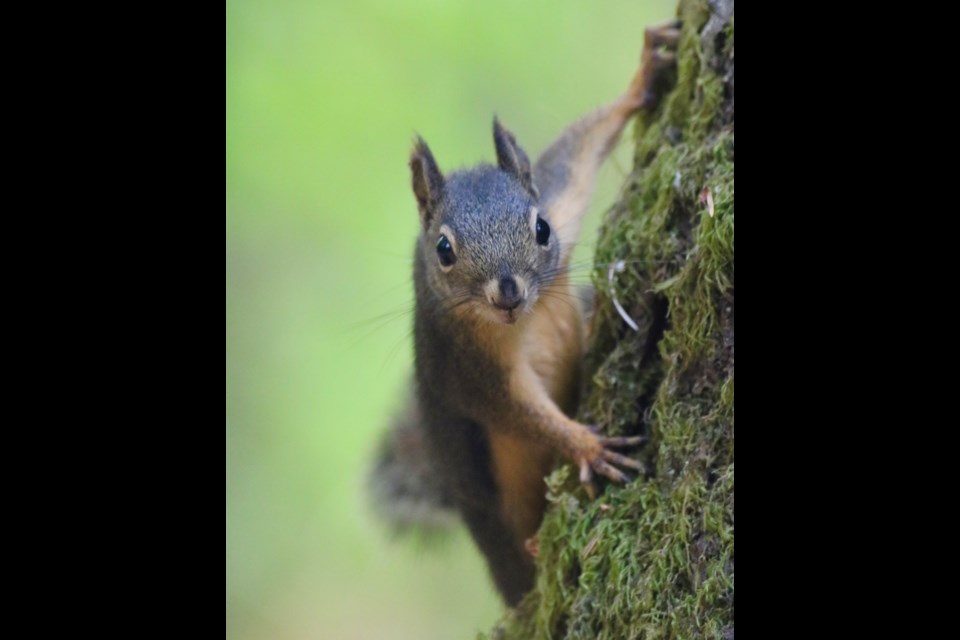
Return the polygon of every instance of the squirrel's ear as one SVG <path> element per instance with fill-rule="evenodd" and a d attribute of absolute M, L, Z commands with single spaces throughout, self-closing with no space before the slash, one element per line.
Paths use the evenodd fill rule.
<path fill-rule="evenodd" d="M 497 117 L 494 117 L 494 140 L 499 167 L 503 170 L 514 175 L 519 180 L 526 190 L 536 198 L 540 196 L 533 182 L 530 161 L 523 149 L 518 145 L 514 136 L 511 132 L 501 125 Z"/>
<path fill-rule="evenodd" d="M 426 143 L 418 135 L 409 162 L 412 174 L 412 184 L 414 193 L 417 200 L 422 225 L 424 229 L 428 227 L 435 213 L 444 185 L 444 179 Z"/>

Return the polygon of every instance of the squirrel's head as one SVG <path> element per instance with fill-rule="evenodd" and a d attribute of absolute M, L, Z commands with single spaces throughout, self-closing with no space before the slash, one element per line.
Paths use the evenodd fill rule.
<path fill-rule="evenodd" d="M 484 165 L 443 176 L 425 142 L 418 138 L 410 158 L 413 188 L 420 212 L 421 230 L 418 259 L 422 261 L 428 285 L 450 309 L 475 314 L 490 321 L 512 324 L 533 307 L 540 294 L 556 278 L 561 254 L 558 237 L 551 228 L 548 213 L 541 208 L 528 157 L 516 142 L 515 137 L 494 118 L 494 139 L 499 167 Z"/>

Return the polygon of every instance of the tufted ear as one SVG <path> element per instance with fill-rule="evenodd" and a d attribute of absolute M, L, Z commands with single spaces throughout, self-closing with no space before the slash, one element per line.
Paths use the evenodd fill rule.
<path fill-rule="evenodd" d="M 538 198 L 539 194 L 533 183 L 530 162 L 528 157 L 522 148 L 517 143 L 513 134 L 499 123 L 499 119 L 494 117 L 494 140 L 499 168 L 515 176 L 523 186 L 534 198 Z"/>
<path fill-rule="evenodd" d="M 425 141 L 418 136 L 411 154 L 409 163 L 412 174 L 412 188 L 418 204 L 422 226 L 426 230 L 436 213 L 437 207 L 444 188 L 444 179 Z"/>

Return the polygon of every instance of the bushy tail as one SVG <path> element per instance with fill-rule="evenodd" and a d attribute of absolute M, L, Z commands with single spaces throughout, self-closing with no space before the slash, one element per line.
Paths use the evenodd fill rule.
<path fill-rule="evenodd" d="M 415 400 L 411 397 L 406 410 L 384 435 L 381 441 L 374 465 L 368 477 L 368 492 L 376 512 L 395 532 L 400 534 L 416 531 L 429 534 L 449 527 L 457 522 L 458 516 L 454 504 L 443 483 L 429 462 L 418 409 Z"/>

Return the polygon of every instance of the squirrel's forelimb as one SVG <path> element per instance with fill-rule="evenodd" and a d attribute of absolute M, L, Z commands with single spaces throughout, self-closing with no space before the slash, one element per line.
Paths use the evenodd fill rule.
<path fill-rule="evenodd" d="M 614 147 L 628 120 L 639 110 L 652 107 L 657 103 L 656 84 L 663 70 L 674 63 L 675 53 L 660 48 L 675 47 L 679 36 L 678 22 L 671 22 L 663 26 L 648 28 L 645 34 L 645 43 L 640 66 L 625 93 L 608 105 L 599 108 L 570 125 L 540 156 L 534 167 L 534 183 L 540 191 L 541 201 L 550 215 L 564 248 L 561 261 L 565 265 L 578 238 L 582 219 L 593 191 L 600 166 Z"/>

